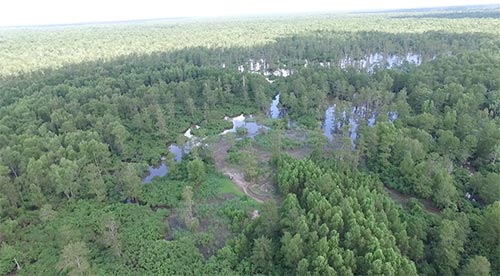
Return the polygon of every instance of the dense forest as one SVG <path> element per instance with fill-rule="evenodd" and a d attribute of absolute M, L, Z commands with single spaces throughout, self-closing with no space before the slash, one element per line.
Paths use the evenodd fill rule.
<path fill-rule="evenodd" d="M 453 11 L 326 15 L 213 20 L 189 19 L 108 24 L 5 28 L 0 31 L 0 275 L 429 275 L 500 275 L 500 144 L 500 22 L 498 10 L 465 9 Z M 259 129 L 254 133 L 244 124 L 229 131 L 239 115 Z M 164 176 L 143 180 L 161 165 L 167 168 Z M 269 116 L 272 99 L 279 101 L 279 116 Z M 171 146 L 184 146 L 179 157 Z"/>

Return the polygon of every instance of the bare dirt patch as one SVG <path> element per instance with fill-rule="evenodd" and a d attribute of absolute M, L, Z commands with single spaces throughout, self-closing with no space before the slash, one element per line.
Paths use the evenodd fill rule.
<path fill-rule="evenodd" d="M 410 199 L 414 198 L 414 197 L 403 194 L 400 192 L 394 189 L 388 187 L 384 185 L 384 188 L 387 193 L 392 200 L 404 206 L 405 206 L 409 203 Z M 424 199 L 417 199 L 423 206 L 426 211 L 430 213 L 436 214 L 440 214 L 441 210 L 434 205 L 430 200 Z"/>

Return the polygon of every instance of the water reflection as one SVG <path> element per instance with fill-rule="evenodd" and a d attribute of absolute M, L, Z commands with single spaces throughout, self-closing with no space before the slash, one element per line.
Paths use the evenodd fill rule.
<path fill-rule="evenodd" d="M 181 161 L 184 153 L 188 154 L 190 150 L 190 148 L 189 148 L 186 153 L 185 147 L 181 147 L 175 144 L 171 144 L 168 149 L 169 149 L 170 152 L 174 154 L 174 161 L 179 162 Z"/>
<path fill-rule="evenodd" d="M 280 111 L 278 107 L 278 106 L 280 99 L 280 94 L 278 93 L 274 98 L 271 103 L 269 111 L 270 118 L 273 119 L 278 119 L 280 116 Z"/>
<path fill-rule="evenodd" d="M 171 144 L 168 148 L 169 152 L 174 155 L 173 159 L 176 163 L 182 161 L 183 156 L 189 154 L 192 148 L 200 143 L 197 138 L 197 137 L 191 134 L 192 129 L 190 127 L 183 135 L 189 139 L 186 144 L 182 146 L 175 144 Z M 165 163 L 167 156 L 162 156 L 159 166 L 149 166 L 148 175 L 143 179 L 143 183 L 147 183 L 151 182 L 154 177 L 161 177 L 165 176 L 168 172 L 168 168 Z M 195 126 L 197 130 L 200 126 Z"/>
<path fill-rule="evenodd" d="M 326 110 L 325 115 L 325 120 L 323 124 L 323 131 L 328 140 L 331 141 L 333 140 L 333 134 L 335 119 L 335 111 L 336 105 L 333 105 Z"/>
<path fill-rule="evenodd" d="M 154 177 L 162 177 L 166 175 L 168 171 L 168 169 L 163 160 L 158 167 L 150 166 L 149 169 L 148 175 L 143 179 L 143 183 L 147 183 L 151 182 Z"/>
<path fill-rule="evenodd" d="M 372 72 L 377 68 L 391 68 L 401 66 L 406 62 L 417 65 L 417 66 L 421 65 L 423 60 L 422 55 L 410 52 L 405 55 L 385 55 L 381 53 L 376 53 L 368 55 L 358 59 L 350 57 L 346 57 L 340 60 L 339 64 L 340 68 L 344 69 L 351 66 L 361 69 L 366 69 L 370 72 Z"/>
<path fill-rule="evenodd" d="M 233 123 L 233 127 L 230 129 L 224 130 L 220 135 L 224 135 L 228 133 L 236 133 L 238 128 L 245 128 L 246 130 L 246 135 L 249 137 L 254 137 L 258 134 L 259 134 L 261 130 L 265 130 L 270 128 L 265 126 L 257 124 L 255 121 L 251 121 L 247 122 L 246 119 L 245 115 L 241 114 L 241 115 L 231 118 L 230 118 L 226 116 L 224 119 Z M 248 117 L 249 119 L 253 119 L 253 115 L 249 115 Z"/>
<path fill-rule="evenodd" d="M 335 136 L 342 133 L 344 125 L 348 124 L 348 130 L 350 139 L 354 147 L 356 141 L 358 136 L 357 133 L 360 121 L 367 117 L 366 122 L 368 126 L 373 127 L 376 122 L 376 117 L 377 113 L 369 111 L 364 107 L 359 107 L 355 106 L 349 113 L 344 110 L 341 112 L 335 109 L 338 107 L 334 104 L 325 111 L 325 119 L 322 126 L 323 132 L 324 134 L 330 142 L 334 140 Z M 397 112 L 392 111 L 387 113 L 390 123 L 394 122 L 398 116 Z M 370 116 L 367 118 L 368 114 Z"/>

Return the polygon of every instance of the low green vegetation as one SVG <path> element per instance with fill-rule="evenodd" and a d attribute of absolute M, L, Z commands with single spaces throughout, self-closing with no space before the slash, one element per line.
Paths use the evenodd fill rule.
<path fill-rule="evenodd" d="M 500 162 L 500 21 L 493 11 L 467 10 L 461 13 L 402 13 L 307 16 L 292 18 L 269 18 L 198 22 L 189 20 L 107 25 L 0 29 L 0 243 L 0 275 L 406 275 L 500 275 Z M 242 129 L 221 138 L 219 134 L 233 125 L 223 117 L 253 114 L 256 121 L 270 128 L 250 139 Z M 388 69 L 385 62 L 378 67 L 360 68 L 361 59 L 377 54 L 387 57 L 415 55 L 423 62 L 419 65 L 407 61 Z M 173 162 L 167 145 L 186 143 L 185 131 L 190 128 L 200 143 L 180 162 Z M 165 155 L 169 173 L 146 184 L 142 181 L 149 164 L 155 164 Z M 336 104 L 333 141 L 328 141 L 321 129 L 327 108 Z M 271 100 L 279 91 L 283 118 L 271 120 L 266 118 Z M 359 117 L 356 139 L 352 140 L 347 116 L 356 108 L 366 113 Z M 253 186 L 241 186 L 219 167 L 227 164 Z M 250 193 L 271 198 L 261 204 Z"/>
<path fill-rule="evenodd" d="M 207 182 L 211 181 L 215 184 L 219 186 L 218 191 L 221 194 L 231 194 L 242 197 L 244 194 L 241 190 L 237 188 L 231 180 L 227 177 L 216 176 L 208 179 Z"/>

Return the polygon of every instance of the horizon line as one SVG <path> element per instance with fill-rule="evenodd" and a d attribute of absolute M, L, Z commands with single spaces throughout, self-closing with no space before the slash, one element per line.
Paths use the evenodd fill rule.
<path fill-rule="evenodd" d="M 114 20 L 85 21 L 66 23 L 33 24 L 17 25 L 0 25 L 0 30 L 10 29 L 33 28 L 45 28 L 66 27 L 88 25 L 106 25 L 134 23 L 141 22 L 168 21 L 197 19 L 213 19 L 217 20 L 232 19 L 246 19 L 262 17 L 296 16 L 319 15 L 333 15 L 340 14 L 344 15 L 349 14 L 365 14 L 376 13 L 380 14 L 387 13 L 421 12 L 425 11 L 440 10 L 446 11 L 446 9 L 457 8 L 477 8 L 496 7 L 500 8 L 500 4 L 472 4 L 468 5 L 433 6 L 424 7 L 410 8 L 378 9 L 359 9 L 340 11 L 321 11 L 299 12 L 272 13 L 264 14 L 259 14 L 255 13 L 251 14 L 241 14 L 210 16 L 211 15 L 195 16 L 162 17 L 154 18 L 140 18 L 136 19 Z M 452 9 L 450 12 L 454 12 Z"/>

